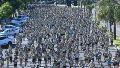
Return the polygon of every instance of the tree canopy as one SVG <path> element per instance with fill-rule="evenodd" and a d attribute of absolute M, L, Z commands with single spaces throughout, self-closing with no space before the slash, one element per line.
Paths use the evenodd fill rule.
<path fill-rule="evenodd" d="M 7 3 L 2 4 L 0 8 L 0 19 L 5 18 L 11 16 L 12 12 L 12 7 L 9 2 L 5 2 Z"/>
<path fill-rule="evenodd" d="M 120 8 L 119 10 L 120 6 L 117 2 L 116 0 L 101 0 L 99 1 L 98 2 L 98 6 L 97 4 L 98 8 L 97 15 L 98 20 L 106 20 L 107 21 L 111 19 L 112 18 L 113 18 L 117 21 L 120 21 Z"/>
<path fill-rule="evenodd" d="M 7 18 L 11 16 L 12 14 L 13 13 L 14 13 L 16 9 L 24 9 L 28 3 L 34 1 L 32 0 L 3 0 L 0 6 L 0 19 Z"/>

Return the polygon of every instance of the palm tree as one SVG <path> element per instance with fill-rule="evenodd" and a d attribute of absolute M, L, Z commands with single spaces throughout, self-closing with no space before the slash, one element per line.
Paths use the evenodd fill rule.
<path fill-rule="evenodd" d="M 98 20 L 102 21 L 101 20 L 107 21 L 106 22 L 109 22 L 110 25 L 109 27 L 110 27 L 110 33 L 112 33 L 112 27 L 111 26 L 114 25 L 114 33 L 113 34 L 114 34 L 114 39 L 116 39 L 116 23 L 117 21 L 120 21 L 120 18 L 119 17 L 120 15 L 117 15 L 120 14 L 120 9 L 117 9 L 120 8 L 120 5 L 117 2 L 116 0 L 100 0 L 100 1 L 98 1 L 98 5 L 97 6 L 98 6 L 98 12 L 97 12 L 97 15 L 98 17 L 97 18 L 98 18 Z M 117 14 L 117 13 L 119 13 Z"/>
<path fill-rule="evenodd" d="M 112 32 L 112 30 L 111 26 L 114 25 L 114 39 L 116 39 L 116 23 L 114 22 L 119 21 L 120 21 L 120 17 L 118 20 L 118 15 L 116 13 L 120 14 L 118 13 L 120 12 L 119 9 L 116 9 L 120 6 L 119 5 L 116 0 L 100 0 L 98 3 L 99 8 L 98 13 L 98 19 L 107 21 L 108 23 L 109 21 L 110 27 L 110 32 Z"/>

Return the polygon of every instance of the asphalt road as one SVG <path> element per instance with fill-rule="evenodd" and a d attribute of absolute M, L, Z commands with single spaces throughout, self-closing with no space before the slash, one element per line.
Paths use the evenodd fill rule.
<path fill-rule="evenodd" d="M 35 68 L 35 67 L 37 64 L 34 65 L 31 61 L 31 59 L 29 59 L 28 62 L 27 66 L 23 68 L 31 68 L 34 67 Z M 111 52 L 113 57 L 115 56 L 115 53 L 117 49 L 114 47 L 109 47 L 109 51 Z M 23 47 L 25 45 L 27 45 L 27 44 L 29 41 L 25 38 L 23 40 L 22 38 L 22 43 Z M 84 53 L 81 49 L 80 52 L 80 57 L 82 61 L 84 58 Z M 120 37 L 120 25 L 117 25 L 117 33 Z M 45 62 L 43 60 L 41 66 L 43 66 L 39 68 L 44 68 L 45 64 Z M 103 62 L 103 63 L 105 66 L 105 68 L 108 68 L 107 63 Z M 14 68 L 13 63 L 11 63 L 9 68 Z M 47 68 L 51 68 L 52 65 L 53 65 L 53 61 L 52 64 L 48 64 L 46 65 L 50 66 Z M 5 68 L 7 68 L 6 64 L 8 63 L 6 61 L 4 67 Z M 97 65 L 98 64 L 96 60 L 95 61 L 96 67 Z M 23 67 L 19 67 L 21 66 L 19 65 L 18 66 L 17 68 L 21 68 Z M 102 54 L 103 52 L 103 50 L 101 49 Z M 104 61 L 103 58 L 102 56 L 102 61 Z M 20 64 L 19 60 L 18 63 L 18 64 Z M 82 68 L 80 67 L 75 67 L 78 68 Z M 14 48 L 13 51 L 14 53 Z M 24 61 L 23 64 L 24 66 Z M 88 68 L 90 67 L 85 67 Z M 5 52 L 4 50 L 3 52 Z M 81 48 L 81 47 L 80 46 L 80 48 Z M 53 59 L 52 58 L 52 60 L 53 60 Z M 69 68 L 69 67 L 68 66 L 68 68 Z"/>

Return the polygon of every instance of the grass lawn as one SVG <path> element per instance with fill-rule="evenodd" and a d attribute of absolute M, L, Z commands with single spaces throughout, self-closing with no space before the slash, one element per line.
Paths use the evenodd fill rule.
<path fill-rule="evenodd" d="M 115 39 L 113 43 L 113 44 L 117 46 L 116 47 L 120 49 L 120 37 L 117 37 L 116 41 Z"/>

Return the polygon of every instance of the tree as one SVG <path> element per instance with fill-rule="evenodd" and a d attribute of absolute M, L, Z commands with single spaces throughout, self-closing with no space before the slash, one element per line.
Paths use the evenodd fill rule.
<path fill-rule="evenodd" d="M 32 0 L 21 0 L 22 2 L 21 6 L 19 7 L 22 9 L 26 9 L 28 4 L 34 1 Z"/>
<path fill-rule="evenodd" d="M 17 9 L 22 9 L 26 8 L 27 4 L 33 1 L 34 0 L 5 0 L 2 2 L 9 2 L 12 7 L 13 7 L 13 11 L 15 11 Z"/>
<path fill-rule="evenodd" d="M 110 31 L 112 34 L 112 30 L 111 26 L 114 25 L 114 39 L 116 39 L 116 22 L 119 21 L 120 21 L 120 8 L 119 10 L 120 6 L 117 2 L 116 0 L 100 0 L 98 3 L 98 7 L 99 5 L 97 15 L 98 16 L 98 20 L 103 20 L 107 22 L 109 22 L 110 26 Z"/>
<path fill-rule="evenodd" d="M 16 12 L 16 10 L 27 8 L 26 7 L 28 3 L 34 1 L 32 0 L 3 0 L 1 4 L 0 5 L 0 19 L 3 19 L 11 17 L 12 13 L 14 16 Z"/>
<path fill-rule="evenodd" d="M 3 3 L 0 7 L 0 22 L 2 19 L 7 20 L 5 19 L 11 17 L 12 11 L 12 6 L 10 6 L 9 2 L 5 2 L 7 3 Z"/>
<path fill-rule="evenodd" d="M 83 4 L 84 8 L 84 13 L 86 9 L 89 9 L 89 14 L 93 13 L 92 12 L 93 7 L 94 9 L 94 5 L 92 4 L 96 3 L 92 0 L 81 0 L 81 8 Z"/>
<path fill-rule="evenodd" d="M 11 16 L 12 12 L 12 5 L 11 7 L 9 2 L 5 2 L 7 3 L 2 4 L 0 8 L 0 19 L 7 18 Z"/>

